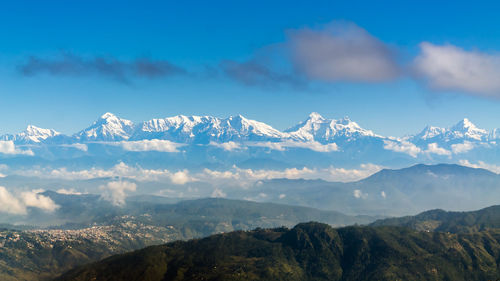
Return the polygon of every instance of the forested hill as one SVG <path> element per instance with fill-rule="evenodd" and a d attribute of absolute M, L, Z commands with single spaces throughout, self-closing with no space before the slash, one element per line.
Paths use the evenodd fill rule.
<path fill-rule="evenodd" d="M 138 251 L 116 256 L 72 270 L 56 280 L 222 280 L 417 280 L 495 280 L 499 277 L 500 245 L 500 230 L 492 229 L 472 234 L 457 234 L 438 232 L 417 231 L 406 228 L 389 226 L 377 227 L 348 227 L 336 229 L 324 224 L 316 223 L 302 223 L 292 229 L 280 228 L 267 230 L 239 231 L 211 236 L 206 238 L 149 247 Z"/>
<path fill-rule="evenodd" d="M 412 228 L 418 230 L 434 231 L 458 233 L 462 233 L 480 231 L 492 228 L 500 228 L 500 205 L 496 205 L 476 211 L 466 212 L 447 212 L 443 210 L 432 210 L 413 216 L 409 216 L 397 218 L 390 218 L 376 221 L 370 225 L 374 226 L 403 226 Z"/>

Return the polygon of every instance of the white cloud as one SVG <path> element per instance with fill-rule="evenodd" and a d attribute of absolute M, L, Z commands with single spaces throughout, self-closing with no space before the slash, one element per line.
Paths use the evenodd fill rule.
<path fill-rule="evenodd" d="M 166 169 L 146 169 L 138 167 L 131 167 L 122 162 L 109 169 L 101 169 L 95 168 L 71 171 L 65 168 L 51 169 L 36 169 L 15 171 L 16 174 L 32 176 L 43 178 L 47 178 L 71 180 L 80 180 L 100 178 L 110 178 L 117 177 L 133 179 L 139 181 L 157 181 L 168 180 L 175 184 L 184 184 L 188 182 L 196 181 L 196 179 L 190 176 L 188 170 L 173 172 Z"/>
<path fill-rule="evenodd" d="M 471 142 L 466 141 L 463 143 L 455 144 L 451 145 L 452 152 L 455 154 L 465 153 L 471 150 L 475 147 L 473 143 Z"/>
<path fill-rule="evenodd" d="M 495 173 L 500 174 L 500 166 L 492 164 L 488 164 L 482 161 L 479 161 L 475 164 L 472 163 L 467 160 L 460 160 L 459 163 L 461 165 L 473 168 L 479 168 L 488 170 Z"/>
<path fill-rule="evenodd" d="M 226 151 L 230 151 L 241 150 L 246 149 L 246 147 L 243 147 L 238 143 L 232 141 L 221 143 L 219 143 L 211 141 L 209 145 L 213 146 L 218 147 Z"/>
<path fill-rule="evenodd" d="M 184 144 L 175 143 L 167 140 L 152 139 L 154 140 L 127 141 L 123 141 L 118 143 L 124 150 L 138 152 L 148 151 L 171 152 L 179 152 L 178 148 L 186 145 Z"/>
<path fill-rule="evenodd" d="M 26 207 L 32 207 L 40 209 L 48 212 L 52 212 L 59 208 L 61 206 L 59 206 L 49 197 L 39 194 L 41 190 L 33 190 L 29 192 L 21 192 L 20 198 Z"/>
<path fill-rule="evenodd" d="M 102 198 L 105 200 L 110 201 L 113 205 L 118 206 L 122 206 L 125 204 L 125 200 L 127 196 L 127 191 L 135 191 L 137 187 L 135 183 L 124 181 L 113 181 L 115 182 L 110 182 L 105 185 L 101 185 L 99 188 L 103 191 Z"/>
<path fill-rule="evenodd" d="M 279 197 L 279 199 L 284 199 L 286 196 L 286 194 L 280 194 Z"/>
<path fill-rule="evenodd" d="M 273 150 L 283 151 L 287 148 L 301 148 L 308 149 L 319 152 L 329 152 L 338 151 L 338 146 L 334 143 L 324 144 L 314 141 L 305 142 L 287 141 L 282 142 L 251 142 L 247 143 L 248 146 L 261 147 L 266 147 Z"/>
<path fill-rule="evenodd" d="M 384 140 L 384 149 L 402 153 L 405 153 L 415 158 L 416 158 L 419 153 L 421 153 L 421 149 L 419 148 L 415 145 L 414 144 L 407 141 L 398 141 Z"/>
<path fill-rule="evenodd" d="M 25 214 L 27 213 L 26 206 L 17 198 L 12 195 L 5 187 L 1 186 L 0 187 L 0 212 L 2 213 L 17 214 Z"/>
<path fill-rule="evenodd" d="M 468 51 L 452 45 L 446 45 L 440 46 L 426 42 L 420 44 L 421 53 L 415 58 L 414 65 L 416 72 L 426 80 L 432 88 L 443 90 L 457 90 L 490 97 L 500 97 L 500 78 L 500 55 L 496 54 L 488 54 L 475 51 Z"/>
<path fill-rule="evenodd" d="M 192 179 L 189 175 L 189 172 L 186 170 L 182 170 L 184 171 L 179 171 L 172 174 L 171 174 L 170 178 L 173 184 L 183 185 L 191 181 L 192 181 Z"/>
<path fill-rule="evenodd" d="M 228 195 L 219 188 L 215 188 L 211 195 L 212 198 L 224 198 Z"/>
<path fill-rule="evenodd" d="M 357 189 L 353 191 L 353 196 L 358 199 L 365 199 L 369 196 L 368 195 L 367 193 L 363 193 L 361 190 Z"/>
<path fill-rule="evenodd" d="M 322 30 L 314 30 L 307 28 L 289 31 L 290 46 L 292 53 L 292 62 L 299 73 L 305 74 L 308 78 L 326 81 L 346 81 L 377 82 L 391 80 L 399 75 L 399 70 L 393 50 L 363 29 L 352 23 L 341 23 L 335 22 L 328 25 Z"/>
<path fill-rule="evenodd" d="M 13 141 L 0 141 L 0 153 L 16 155 L 16 154 L 33 156 L 35 154 L 30 150 L 21 150 L 17 148 Z"/>
<path fill-rule="evenodd" d="M 196 178 L 201 181 L 212 182 L 224 182 L 237 183 L 241 185 L 248 185 L 251 183 L 258 183 L 262 180 L 267 180 L 280 178 L 295 179 L 323 179 L 329 181 L 349 182 L 365 178 L 381 170 L 381 166 L 370 164 L 363 164 L 357 169 L 351 169 L 331 167 L 320 169 L 311 169 L 306 167 L 298 169 L 299 168 L 289 168 L 282 170 L 264 170 L 242 169 L 234 166 L 232 170 L 224 171 L 217 171 L 206 169 L 201 173 L 196 175 Z"/>
<path fill-rule="evenodd" d="M 86 144 L 78 143 L 74 143 L 72 144 L 63 144 L 60 146 L 65 147 L 69 147 L 73 148 L 86 152 L 88 151 L 88 146 Z"/>
<path fill-rule="evenodd" d="M 278 170 L 266 169 L 244 169 L 234 166 L 230 169 L 221 171 L 208 169 L 208 168 L 196 173 L 192 173 L 188 170 L 172 171 L 164 169 L 145 169 L 138 167 L 133 167 L 120 163 L 109 169 L 100 169 L 94 168 L 83 170 L 70 171 L 65 168 L 53 169 L 44 169 L 22 170 L 15 171 L 14 174 L 26 175 L 35 177 L 56 179 L 75 180 L 82 180 L 100 178 L 119 178 L 135 180 L 141 182 L 163 182 L 167 180 L 176 185 L 183 185 L 192 182 L 204 182 L 216 184 L 227 184 L 243 186 L 249 186 L 259 181 L 279 178 L 296 179 L 323 179 L 329 181 L 349 182 L 361 179 L 371 175 L 379 171 L 382 167 L 377 165 L 369 164 L 363 164 L 356 168 L 349 169 L 337 167 L 319 168 L 290 168 Z M 71 190 L 59 190 L 68 193 L 74 192 Z"/>
<path fill-rule="evenodd" d="M 444 148 L 439 147 L 437 143 L 431 143 L 427 145 L 429 146 L 425 152 L 444 156 L 450 156 L 452 152 Z"/>
<path fill-rule="evenodd" d="M 47 212 L 53 212 L 60 207 L 50 198 L 46 196 L 39 194 L 40 190 L 36 190 L 21 192 L 19 196 L 15 196 L 8 191 L 4 186 L 0 186 L 0 213 L 5 213 L 23 215 L 27 215 L 27 207 L 37 208 Z"/>
<path fill-rule="evenodd" d="M 81 195 L 84 193 L 79 192 L 74 189 L 67 189 L 61 188 L 63 189 L 58 189 L 56 192 L 60 194 L 71 195 Z"/>

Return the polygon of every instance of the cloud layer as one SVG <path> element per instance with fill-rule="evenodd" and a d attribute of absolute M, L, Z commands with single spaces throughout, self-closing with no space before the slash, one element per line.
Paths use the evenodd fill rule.
<path fill-rule="evenodd" d="M 347 182 L 361 179 L 379 171 L 382 167 L 377 165 L 369 164 L 361 164 L 359 168 L 349 169 L 337 167 L 319 168 L 309 168 L 305 167 L 301 168 L 273 169 L 243 169 L 235 166 L 227 170 L 213 170 L 206 168 L 199 172 L 194 172 L 187 170 L 183 170 L 173 171 L 165 169 L 146 169 L 139 167 L 133 167 L 129 166 L 124 163 L 120 163 L 109 169 L 101 169 L 95 168 L 70 171 L 65 168 L 51 169 L 38 169 L 14 171 L 13 174 L 53 179 L 76 180 L 84 180 L 100 178 L 120 178 L 144 182 L 163 182 L 167 181 L 176 185 L 182 185 L 193 182 L 203 182 L 215 184 L 219 183 L 248 185 L 260 180 L 264 180 L 280 178 L 295 179 L 323 179 L 329 181 L 334 181 Z M 70 192 L 66 190 L 60 190 L 63 192 Z"/>
<path fill-rule="evenodd" d="M 63 53 L 55 58 L 43 58 L 35 56 L 29 57 L 27 61 L 19 67 L 20 72 L 26 76 L 31 76 L 39 74 L 47 74 L 55 76 L 72 76 L 76 77 L 87 76 L 97 76 L 107 78 L 121 82 L 128 82 L 134 78 L 146 78 L 150 79 L 167 77 L 186 73 L 185 70 L 164 60 L 154 60 L 147 58 L 140 58 L 133 61 L 124 61 L 111 57 L 98 56 L 90 58 L 86 58 L 70 53 Z"/>
<path fill-rule="evenodd" d="M 414 68 L 417 74 L 426 81 L 431 88 L 438 90 L 456 90 L 489 97 L 500 97 L 500 63 L 500 55 L 495 55 L 483 53 L 476 51 L 468 51 L 452 45 L 444 45 L 440 46 L 428 42 L 424 42 L 420 44 L 421 53 L 415 59 L 414 64 Z"/>
<path fill-rule="evenodd" d="M 367 31 L 352 23 L 343 23 L 335 22 L 319 30 L 315 30 L 307 28 L 289 31 L 289 46 L 291 50 L 292 60 L 295 70 L 311 79 L 331 82 L 340 81 L 369 82 L 379 82 L 394 79 L 399 75 L 399 67 L 396 61 L 394 51 L 381 41 L 371 35 Z"/>

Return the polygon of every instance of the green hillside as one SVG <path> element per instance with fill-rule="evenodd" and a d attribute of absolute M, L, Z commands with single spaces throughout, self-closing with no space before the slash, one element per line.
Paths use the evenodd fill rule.
<path fill-rule="evenodd" d="M 420 232 L 406 228 L 394 227 L 348 227 L 336 229 L 324 224 L 316 223 L 303 223 L 289 230 L 282 228 L 268 230 L 260 229 L 247 232 L 241 231 L 211 236 L 207 238 L 150 247 L 138 251 L 116 256 L 72 270 L 57 280 L 209 280 L 494 280 L 499 277 L 500 245 L 500 231 L 494 229 L 470 234 L 455 234 L 436 232 Z"/>
<path fill-rule="evenodd" d="M 448 212 L 441 210 L 433 210 L 422 213 L 415 216 L 410 216 L 398 218 L 392 218 L 380 220 L 370 224 L 374 226 L 400 226 L 409 227 L 417 230 L 459 233 L 472 232 L 486 230 L 492 228 L 500 228 L 500 206 L 493 206 L 476 211 L 466 212 Z"/>

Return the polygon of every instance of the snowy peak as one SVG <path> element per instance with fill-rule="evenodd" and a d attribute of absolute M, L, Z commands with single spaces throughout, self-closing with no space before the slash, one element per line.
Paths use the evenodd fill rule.
<path fill-rule="evenodd" d="M 439 127 L 431 126 L 426 126 L 421 132 L 414 137 L 414 138 L 424 140 L 435 138 L 437 136 L 445 134 L 448 131 L 446 130 L 448 129 Z"/>
<path fill-rule="evenodd" d="M 469 119 L 465 118 L 456 124 L 448 129 L 439 127 L 428 126 L 420 133 L 411 138 L 415 141 L 433 142 L 466 141 L 486 141 L 488 138 L 488 132 L 475 126 Z"/>
<path fill-rule="evenodd" d="M 484 139 L 488 134 L 486 130 L 476 127 L 473 123 L 468 120 L 470 119 L 465 118 L 449 129 L 459 137 L 462 137 L 471 139 L 480 140 Z"/>
<path fill-rule="evenodd" d="M 293 138 L 300 141 L 316 141 L 324 143 L 329 142 L 333 142 L 337 140 L 346 141 L 350 141 L 364 137 L 379 137 L 369 130 L 364 129 L 355 122 L 346 117 L 338 120 L 332 119 L 327 119 L 316 113 L 312 112 L 306 120 L 291 128 L 285 131 Z"/>
<path fill-rule="evenodd" d="M 45 129 L 37 127 L 32 125 L 28 125 L 26 129 L 22 132 L 18 134 L 14 135 L 6 135 L 1 137 L 2 140 L 6 140 L 13 141 L 18 144 L 35 144 L 40 143 L 56 136 L 61 135 L 60 133 L 52 129 Z"/>
<path fill-rule="evenodd" d="M 159 138 L 178 142 L 197 143 L 220 142 L 254 140 L 270 140 L 284 137 L 284 134 L 268 125 L 264 123 L 248 119 L 241 115 L 233 116 L 224 119 L 208 116 L 187 116 L 180 115 L 161 119 L 154 119 L 144 122 L 136 132 L 132 138 L 134 139 L 155 138 Z"/>
<path fill-rule="evenodd" d="M 325 118 L 323 116 L 316 112 L 311 112 L 308 117 L 308 120 L 317 121 L 321 120 L 325 120 Z"/>
<path fill-rule="evenodd" d="M 128 140 L 134 130 L 134 125 L 131 121 L 119 118 L 113 114 L 108 112 L 104 114 L 96 121 L 89 127 L 82 131 L 76 134 L 75 137 L 83 141 L 117 141 Z"/>
<path fill-rule="evenodd" d="M 233 116 L 223 120 L 222 119 L 221 126 L 222 129 L 226 129 L 229 133 L 238 138 L 246 139 L 254 137 L 259 137 L 280 138 L 285 137 L 283 133 L 264 123 L 258 121 L 247 119 L 241 115 Z"/>

